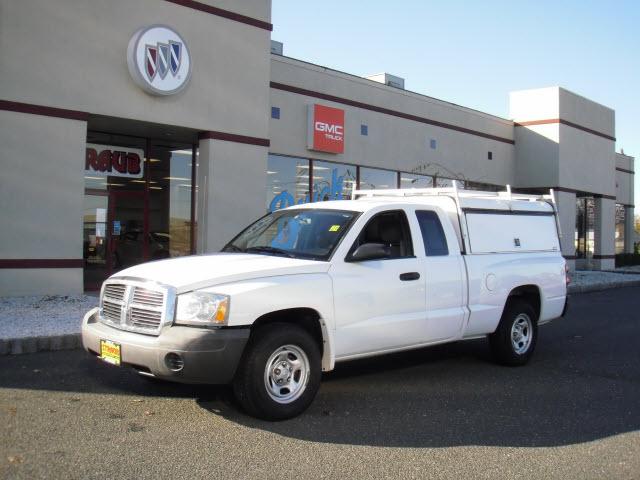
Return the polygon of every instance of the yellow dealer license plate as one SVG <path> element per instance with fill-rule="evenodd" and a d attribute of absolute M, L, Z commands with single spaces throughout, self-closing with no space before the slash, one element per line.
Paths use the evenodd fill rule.
<path fill-rule="evenodd" d="M 100 358 L 104 361 L 113 365 L 120 366 L 121 362 L 121 345 L 108 340 L 100 340 Z"/>

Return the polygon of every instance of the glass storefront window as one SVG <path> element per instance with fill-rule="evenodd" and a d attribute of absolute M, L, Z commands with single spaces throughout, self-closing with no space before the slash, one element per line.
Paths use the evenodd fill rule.
<path fill-rule="evenodd" d="M 86 289 L 96 289 L 109 275 L 127 267 L 150 260 L 191 254 L 192 250 L 192 232 L 195 227 L 192 223 L 192 145 L 150 141 L 142 138 L 88 131 L 87 137 L 87 154 L 85 166 L 84 229 L 83 237 L 85 266 L 84 275 Z"/>
<path fill-rule="evenodd" d="M 151 143 L 149 174 L 149 214 L 148 255 L 150 259 L 157 259 L 189 255 L 191 251 L 191 195 L 192 147 L 188 145 L 181 145 L 177 144 L 163 145 Z"/>
<path fill-rule="evenodd" d="M 464 181 L 464 188 L 468 190 L 472 190 L 492 192 L 496 192 L 505 191 L 506 187 L 499 186 L 480 182 Z"/>
<path fill-rule="evenodd" d="M 589 197 L 580 197 L 576 199 L 576 219 L 575 242 L 575 252 L 576 258 L 591 258 L 594 253 L 595 202 L 593 198 Z"/>
<path fill-rule="evenodd" d="M 626 214 L 624 205 L 616 204 L 615 225 L 615 253 L 618 254 L 624 253 L 625 235 L 625 224 Z"/>
<path fill-rule="evenodd" d="M 400 188 L 429 188 L 433 187 L 433 177 L 425 175 L 421 175 L 401 172 L 400 175 Z"/>
<path fill-rule="evenodd" d="M 267 188 L 266 207 L 269 212 L 310 201 L 309 194 L 309 160 L 306 159 L 274 155 L 270 154 L 268 158 L 267 171 Z"/>
<path fill-rule="evenodd" d="M 378 169 L 364 167 L 360 167 L 359 185 L 359 189 L 393 189 L 397 188 L 397 172 L 393 171 Z"/>
<path fill-rule="evenodd" d="M 440 177 L 434 177 L 434 183 L 436 188 L 448 188 L 453 187 L 453 180 L 451 179 Z"/>
<path fill-rule="evenodd" d="M 313 201 L 320 201 L 350 199 L 353 186 L 356 180 L 356 166 L 317 161 L 313 161 Z"/>

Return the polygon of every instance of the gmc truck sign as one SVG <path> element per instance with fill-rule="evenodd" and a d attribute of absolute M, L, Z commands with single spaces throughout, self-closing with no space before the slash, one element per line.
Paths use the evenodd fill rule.
<path fill-rule="evenodd" d="M 344 152 L 344 110 L 317 104 L 309 105 L 308 116 L 308 148 L 311 150 L 337 154 Z"/>

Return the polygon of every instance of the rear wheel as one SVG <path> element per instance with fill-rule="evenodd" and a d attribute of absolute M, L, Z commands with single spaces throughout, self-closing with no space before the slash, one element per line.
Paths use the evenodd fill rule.
<path fill-rule="evenodd" d="M 311 335 L 305 330 L 295 325 L 280 323 L 276 323 L 260 328 L 253 333 L 234 380 L 234 392 L 237 399 L 246 412 L 255 417 L 270 420 L 281 420 L 294 417 L 305 411 L 314 399 L 320 385 L 321 369 L 321 359 L 318 345 Z"/>
<path fill-rule="evenodd" d="M 517 366 L 526 364 L 532 355 L 536 345 L 538 332 L 535 309 L 527 301 L 517 298 L 513 298 L 508 301 L 497 329 L 494 333 L 489 336 L 489 341 L 492 352 L 498 362 L 510 366 Z"/>

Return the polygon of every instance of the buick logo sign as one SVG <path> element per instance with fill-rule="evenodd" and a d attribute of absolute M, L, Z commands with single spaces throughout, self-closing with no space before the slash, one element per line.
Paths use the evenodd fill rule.
<path fill-rule="evenodd" d="M 149 27 L 145 27 L 137 31 L 131 39 L 128 46 L 127 57 L 129 72 L 136 83 L 147 92 L 156 95 L 169 95 L 177 93 L 185 87 L 189 80 L 191 73 L 191 58 L 186 44 L 180 35 L 171 28 L 161 25 L 154 25 Z"/>

